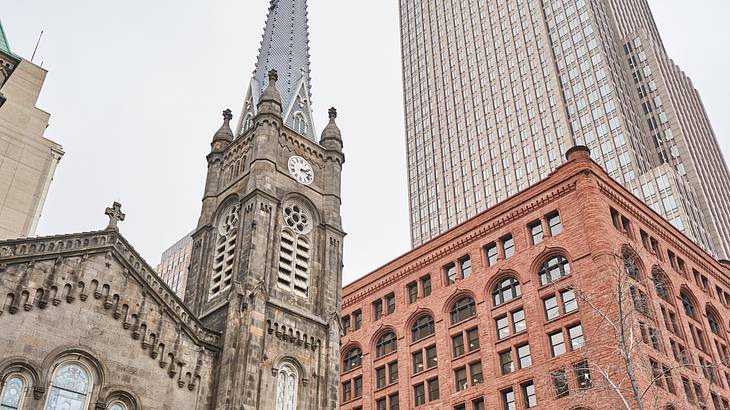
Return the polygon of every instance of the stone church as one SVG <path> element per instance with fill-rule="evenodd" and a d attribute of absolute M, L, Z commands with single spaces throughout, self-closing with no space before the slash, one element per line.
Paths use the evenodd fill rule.
<path fill-rule="evenodd" d="M 150 409 L 313 410 L 337 408 L 341 327 L 339 318 L 344 231 L 340 219 L 340 180 L 344 156 L 334 108 L 329 110 L 329 122 L 317 140 L 312 118 L 308 44 L 307 7 L 305 0 L 272 0 L 259 56 L 236 131 L 231 128 L 232 112 L 225 110 L 222 125 L 212 138 L 199 222 L 193 236 L 193 252 L 184 301 L 175 296 L 117 229 L 124 216 L 118 202 L 106 210 L 110 225 L 99 231 L 0 242 L 0 409 L 86 410 L 91 409 L 129 410 Z"/>

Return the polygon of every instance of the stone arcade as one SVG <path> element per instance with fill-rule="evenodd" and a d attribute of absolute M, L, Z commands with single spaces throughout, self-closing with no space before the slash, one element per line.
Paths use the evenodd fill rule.
<path fill-rule="evenodd" d="M 308 34 L 305 0 L 272 0 L 261 53 L 236 134 L 230 129 L 231 111 L 225 110 L 223 126 L 215 133 L 207 159 L 208 169 L 199 222 L 193 236 L 193 253 L 184 302 L 177 298 L 118 231 L 117 223 L 125 218 L 118 203 L 105 210 L 111 222 L 101 231 L 0 242 L 0 407 L 27 409 L 242 409 L 313 410 L 338 408 L 340 315 L 343 233 L 340 215 L 340 179 L 344 156 L 334 108 L 318 143 L 314 139 L 310 104 Z M 301 66 L 292 69 L 292 60 Z"/>

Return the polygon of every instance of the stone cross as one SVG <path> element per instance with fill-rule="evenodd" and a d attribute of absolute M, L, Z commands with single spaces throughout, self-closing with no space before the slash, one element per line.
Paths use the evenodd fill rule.
<path fill-rule="evenodd" d="M 112 207 L 108 207 L 105 211 L 105 215 L 109 216 L 109 223 L 106 229 L 118 230 L 117 223 L 125 220 L 125 214 L 121 212 L 121 204 L 115 201 Z"/>

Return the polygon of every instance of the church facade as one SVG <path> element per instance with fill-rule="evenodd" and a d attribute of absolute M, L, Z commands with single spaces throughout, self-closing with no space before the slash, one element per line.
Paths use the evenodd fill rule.
<path fill-rule="evenodd" d="M 160 409 L 313 410 L 337 408 L 341 327 L 340 320 L 343 232 L 340 215 L 340 177 L 344 158 L 341 134 L 336 124 L 336 110 L 329 109 L 329 123 L 316 141 L 310 102 L 308 51 L 298 46 L 308 42 L 305 0 L 272 1 L 259 60 L 236 132 L 230 128 L 231 112 L 226 109 L 222 127 L 214 134 L 207 160 L 208 167 L 200 217 L 193 238 L 191 263 L 184 299 L 178 298 L 119 232 L 117 224 L 125 218 L 118 203 L 106 210 L 110 223 L 101 231 L 0 241 L 0 409 L 104 409 L 119 410 Z M 298 41 L 276 41 L 294 36 Z M 301 66 L 292 70 L 292 60 Z M 277 26 L 276 21 L 292 22 Z"/>

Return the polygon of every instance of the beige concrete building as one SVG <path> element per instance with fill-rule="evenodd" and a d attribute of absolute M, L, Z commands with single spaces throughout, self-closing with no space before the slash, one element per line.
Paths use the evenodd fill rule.
<path fill-rule="evenodd" d="M 193 243 L 192 238 L 192 232 L 186 235 L 162 253 L 161 260 L 156 269 L 156 271 L 160 277 L 180 299 L 184 296 L 186 286 L 188 269 L 189 269 Z"/>
<path fill-rule="evenodd" d="M 35 232 L 55 169 L 63 154 L 61 146 L 43 137 L 51 115 L 35 107 L 48 71 L 12 53 L 4 32 L 0 23 L 0 239 L 34 236 Z"/>
<path fill-rule="evenodd" d="M 594 159 L 615 179 L 630 188 L 643 200 L 647 194 L 662 192 L 667 203 L 654 208 L 715 257 L 726 258 L 730 252 L 730 175 L 698 95 L 687 78 L 667 56 L 646 0 L 556 0 L 542 3 L 533 0 L 424 2 L 416 0 L 400 0 L 411 232 L 412 244 L 417 246 L 542 179 L 563 162 L 565 151 L 578 143 L 590 147 Z M 670 180 L 669 186 L 658 185 Z"/>

